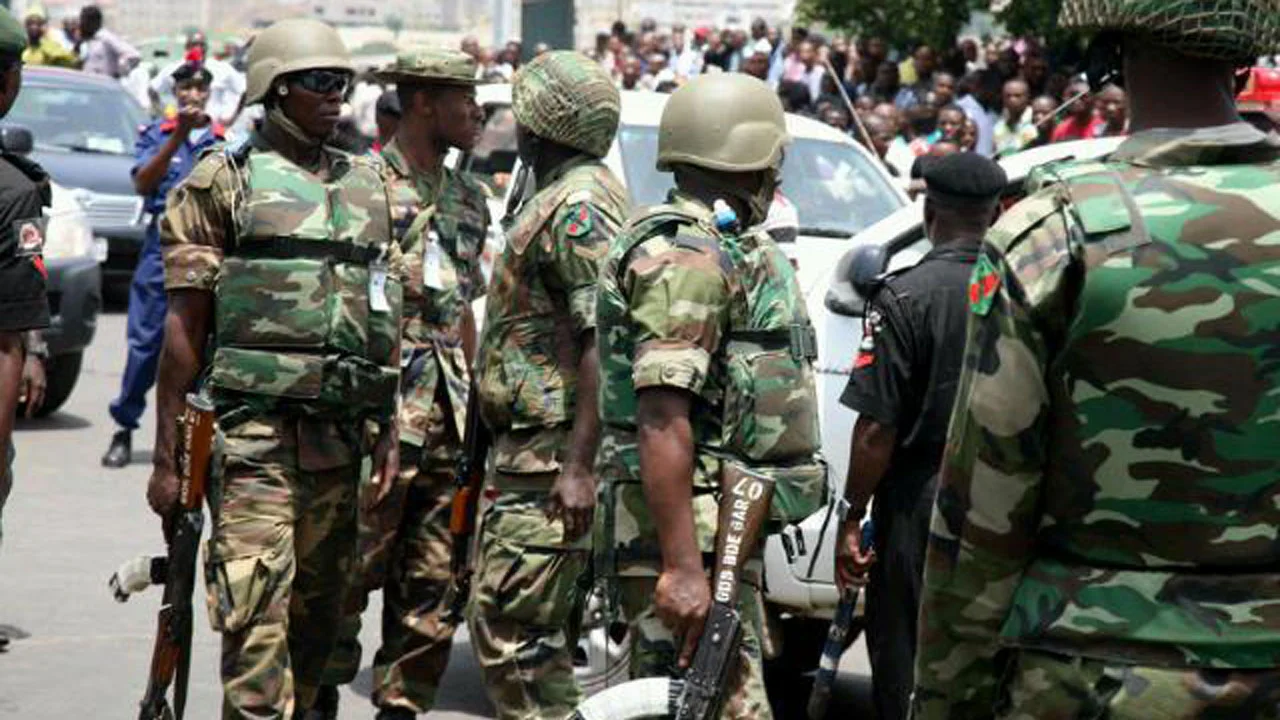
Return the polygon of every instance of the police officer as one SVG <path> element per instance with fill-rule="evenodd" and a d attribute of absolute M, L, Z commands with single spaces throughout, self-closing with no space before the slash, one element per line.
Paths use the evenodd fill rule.
<path fill-rule="evenodd" d="M 600 66 L 579 53 L 562 51 L 544 54 L 520 69 L 512 90 L 519 156 L 536 183 L 536 190 L 507 225 L 507 244 L 495 266 L 477 364 L 478 389 L 483 419 L 493 435 L 488 483 L 499 494 L 482 519 L 475 574 L 470 633 L 490 695 L 502 720 L 568 717 L 582 696 L 572 673 L 576 630 L 583 609 L 581 581 L 590 568 L 590 535 L 597 492 L 593 467 L 598 435 L 596 404 L 598 365 L 595 325 L 597 267 L 629 208 L 625 189 L 601 160 L 613 142 L 619 121 L 620 96 Z"/>
<path fill-rule="evenodd" d="M 207 387 L 218 410 L 222 449 L 216 486 L 209 494 L 213 524 L 205 555 L 211 627 L 222 634 L 223 717 L 287 717 L 312 703 L 335 638 L 356 546 L 356 508 L 362 456 L 372 451 L 374 483 L 387 488 L 396 475 L 398 446 L 393 420 L 398 374 L 401 289 L 399 249 L 392 240 L 390 201 L 379 163 L 373 158 L 349 155 L 326 144 L 338 121 L 353 74 L 349 56 L 336 31 L 317 20 L 283 20 L 262 31 L 250 51 L 247 102 L 265 105 L 265 118 L 249 139 L 206 156 L 171 197 L 160 229 L 169 307 L 159 376 L 157 441 L 147 498 L 156 512 L 167 517 L 177 500 L 174 420 L 197 376 L 210 332 L 213 336 Z"/>
<path fill-rule="evenodd" d="M 988 234 L 971 279 L 968 345 L 943 465 L 926 559 L 914 710 L 918 718 L 1041 717 L 1275 718 L 1280 703 L 1280 550 L 1273 536 L 1280 521 L 1280 452 L 1275 425 L 1280 372 L 1275 356 L 1280 333 L 1280 207 L 1280 140 L 1239 120 L 1234 102 L 1236 71 L 1280 47 L 1280 16 L 1271 0 L 1066 0 L 1060 26 L 1099 32 L 1090 51 L 1094 88 L 1117 71 L 1132 99 L 1131 136 L 1105 160 L 1048 168 L 1039 191 L 1005 213 Z"/>
<path fill-rule="evenodd" d="M 361 522 L 360 561 L 342 637 L 326 672 L 326 684 L 315 709 L 336 718 L 337 685 L 351 682 L 360 667 L 359 614 L 371 589 L 383 589 L 382 646 L 374 658 L 372 699 L 380 718 L 410 718 L 431 709 L 438 683 L 447 666 L 454 627 L 444 616 L 441 604 L 450 580 L 449 512 L 462 440 L 475 339 L 471 302 L 486 292 L 481 260 L 488 224 L 487 193 L 475 178 L 443 166 L 450 147 L 469 153 L 479 136 L 482 114 L 475 101 L 476 60 L 458 51 L 428 50 L 401 55 L 379 74 L 382 81 L 395 83 L 403 116 L 395 135 L 381 151 L 393 203 L 393 224 L 406 264 L 400 417 L 400 478 L 387 497 L 365 507 Z"/>
<path fill-rule="evenodd" d="M 131 457 L 131 437 L 145 408 L 145 397 L 154 382 L 164 334 L 165 303 L 164 270 L 160 251 L 159 226 L 168 193 L 189 174 L 198 158 L 205 150 L 223 139 L 223 130 L 205 111 L 210 95 L 211 73 L 201 62 L 188 62 L 177 67 L 172 74 L 172 83 L 179 107 L 175 116 L 150 123 L 141 132 L 135 148 L 136 161 L 132 172 L 136 191 L 145 198 L 144 210 L 150 216 L 143 244 L 131 283 L 127 326 L 128 354 L 119 396 L 110 403 L 109 410 L 118 427 L 102 460 L 104 467 L 120 468 L 129 464 Z"/>
<path fill-rule="evenodd" d="M 916 624 L 925 549 L 939 466 L 960 369 L 968 309 L 968 283 L 983 237 L 994 218 L 1007 176 L 995 162 L 975 153 L 961 153 L 938 158 L 924 158 L 921 167 L 926 193 L 924 209 L 925 231 L 934 248 L 917 264 L 882 278 L 867 303 L 862 341 L 842 403 L 857 413 L 844 497 L 840 504 L 842 521 L 836 555 L 836 581 L 842 592 L 871 574 L 867 595 L 867 633 L 876 716 L 885 720 L 906 719 L 913 682 Z M 862 546 L 859 523 L 874 496 L 872 515 L 880 561 Z"/>
<path fill-rule="evenodd" d="M 45 285 L 46 274 L 41 256 L 43 244 L 43 208 L 50 204 L 49 177 L 38 164 L 20 156 L 4 152 L 0 154 L 0 514 L 12 488 L 14 453 L 12 430 L 22 382 L 27 331 L 48 327 L 49 311 Z M 0 11 L 0 118 L 9 113 L 21 89 L 22 53 L 26 45 L 26 36 L 22 27 L 8 11 Z M 8 646 L 8 638 L 0 633 L 0 652 Z M 3 538 L 3 528 L 0 524 L 0 542 Z"/>
<path fill-rule="evenodd" d="M 762 226 L 779 183 L 784 147 L 790 142 L 780 101 L 764 82 L 743 74 L 697 76 L 671 95 L 659 125 L 658 169 L 673 173 L 676 187 L 667 204 L 635 214 L 613 244 L 601 273 L 599 307 L 601 371 L 600 412 L 604 425 L 598 466 L 603 483 L 601 572 L 609 576 L 635 639 L 631 655 L 633 677 L 669 676 L 690 663 L 712 600 L 706 565 L 715 549 L 722 473 L 732 464 L 774 477 L 774 518 L 793 521 L 813 511 L 821 501 L 825 472 L 816 458 L 819 442 L 815 387 L 811 362 L 817 351 L 804 300 L 789 262 Z M 746 720 L 771 717 L 762 675 L 759 619 L 759 562 L 755 559 L 744 568 L 751 590 L 740 593 L 742 617 L 748 620 L 723 717 Z"/>

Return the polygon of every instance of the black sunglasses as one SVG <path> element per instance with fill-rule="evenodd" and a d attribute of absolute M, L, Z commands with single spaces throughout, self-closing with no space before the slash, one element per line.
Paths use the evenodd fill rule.
<path fill-rule="evenodd" d="M 345 94 L 350 85 L 352 78 L 350 73 L 342 71 L 317 69 L 297 73 L 289 76 L 289 82 L 297 85 L 308 92 L 324 95 L 334 93 Z"/>

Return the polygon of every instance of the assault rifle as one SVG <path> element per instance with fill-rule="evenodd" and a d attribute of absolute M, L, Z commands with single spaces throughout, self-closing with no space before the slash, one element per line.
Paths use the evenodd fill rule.
<path fill-rule="evenodd" d="M 865 617 L 856 613 L 860 599 L 865 598 L 865 585 L 858 588 L 849 588 L 842 595 L 828 632 L 807 707 L 808 720 L 822 720 L 826 717 L 839 662 L 844 652 L 862 631 Z M 874 524 L 869 517 L 861 526 L 861 545 L 868 552 L 874 548 Z"/>
<path fill-rule="evenodd" d="M 455 482 L 456 488 L 451 505 L 449 528 L 452 542 L 451 561 L 452 581 L 445 598 L 445 619 L 454 622 L 460 621 L 470 596 L 472 565 L 470 554 L 472 540 L 475 532 L 479 501 L 483 492 L 487 458 L 492 438 L 481 417 L 478 388 L 474 383 L 469 391 L 463 440 L 463 452 L 458 464 Z"/>
<path fill-rule="evenodd" d="M 752 557 L 768 515 L 774 486 L 772 478 L 726 460 L 723 464 L 722 491 L 715 560 L 711 580 L 713 600 L 689 670 L 682 679 L 650 678 L 624 683 L 593 696 L 577 708 L 571 720 L 629 720 L 651 717 L 669 717 L 678 720 L 718 720 L 724 703 L 728 682 L 738 663 L 743 620 L 737 609 L 744 564 Z"/>
<path fill-rule="evenodd" d="M 180 485 L 178 507 L 168 522 L 168 558 L 142 558 L 125 564 L 108 582 L 118 601 L 125 602 L 131 594 L 159 581 L 165 584 L 147 687 L 141 704 L 139 720 L 180 720 L 184 717 L 190 661 L 193 616 L 192 603 L 197 555 L 203 527 L 202 506 L 206 492 L 215 431 L 215 411 L 206 397 L 188 393 L 184 412 L 178 422 L 179 430 L 178 467 Z M 172 710 L 165 696 L 173 684 Z"/>

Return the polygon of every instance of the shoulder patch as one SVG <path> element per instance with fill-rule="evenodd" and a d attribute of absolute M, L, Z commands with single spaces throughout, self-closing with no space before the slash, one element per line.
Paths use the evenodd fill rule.
<path fill-rule="evenodd" d="M 580 201 L 576 203 L 569 203 L 564 222 L 564 231 L 567 236 L 573 238 L 578 238 L 588 235 L 594 228 L 596 223 L 595 212 L 590 204 L 584 201 Z"/>
<path fill-rule="evenodd" d="M 984 316 L 989 312 L 1001 282 L 999 270 L 989 258 L 987 254 L 983 253 L 979 257 L 973 271 L 968 289 L 968 298 L 971 311 L 976 315 Z"/>
<path fill-rule="evenodd" d="M 186 179 L 185 184 L 190 187 L 203 190 L 211 188 L 218 174 L 228 166 L 229 159 L 226 153 L 220 152 L 211 152 L 204 155 L 196 164 Z"/>

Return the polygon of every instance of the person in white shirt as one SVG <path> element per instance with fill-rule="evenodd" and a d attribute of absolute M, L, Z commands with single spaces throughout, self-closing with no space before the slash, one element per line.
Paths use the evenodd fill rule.
<path fill-rule="evenodd" d="M 101 9 L 94 5 L 89 5 L 82 8 L 79 21 L 81 36 L 78 49 L 82 62 L 82 70 L 89 73 L 120 79 L 125 77 L 140 60 L 140 54 L 132 45 L 103 27 L 103 15 Z"/>
<path fill-rule="evenodd" d="M 186 43 L 187 56 L 161 69 L 151 82 L 151 89 L 159 99 L 162 106 L 173 102 L 173 88 L 172 71 L 188 61 L 194 51 L 198 51 L 204 67 L 211 73 L 210 99 L 206 111 L 218 122 L 227 126 L 234 120 L 245 88 L 245 77 L 228 63 L 209 56 L 206 36 L 199 31 L 188 36 Z"/>
<path fill-rule="evenodd" d="M 683 25 L 676 25 L 672 31 L 671 69 L 679 82 L 702 73 L 704 62 L 704 50 L 699 47 Z"/>

